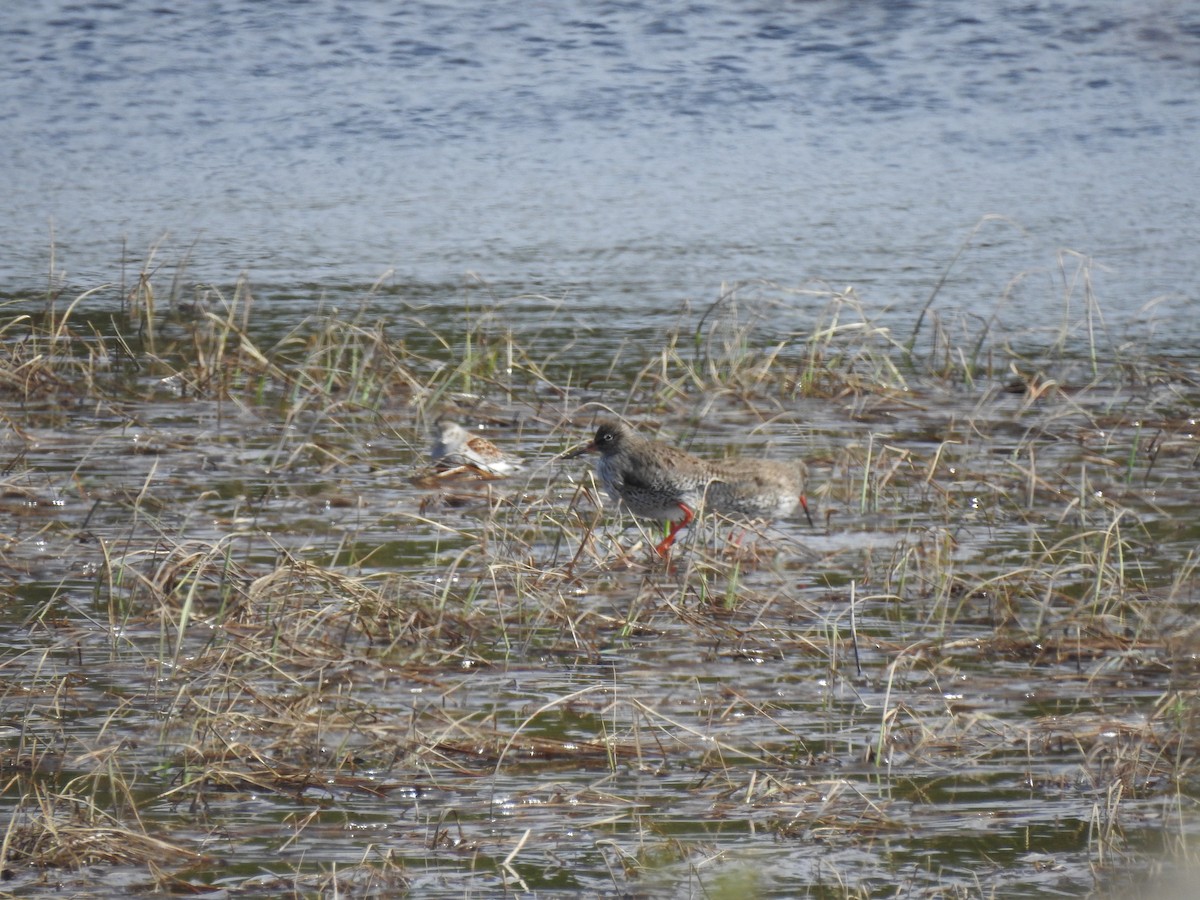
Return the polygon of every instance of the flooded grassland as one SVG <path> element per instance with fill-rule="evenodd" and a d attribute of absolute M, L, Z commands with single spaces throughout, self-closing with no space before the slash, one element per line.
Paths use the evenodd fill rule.
<path fill-rule="evenodd" d="M 1195 497 L 1200 366 L 1108 335 L 1090 299 L 1066 307 L 1056 335 L 1016 335 L 928 315 L 908 334 L 879 325 L 851 294 L 736 289 L 641 334 L 580 325 L 565 306 L 541 298 L 465 295 L 455 309 L 369 289 L 304 318 L 280 319 L 243 284 L 185 299 L 146 279 L 132 290 L 11 301 L 3 312 L 0 729 L 3 889 L 27 894 L 150 889 L 235 896 L 523 893 L 619 896 L 1008 897 L 1168 891 L 1195 860 L 1198 743 Z M 599 491 L 585 461 L 556 459 L 611 415 L 704 456 L 804 456 L 815 528 L 799 517 L 752 528 L 706 516 L 683 534 L 666 562 L 653 555 L 659 528 L 632 520 Z M 436 417 L 449 415 L 526 463 L 510 478 L 433 471 L 426 453 Z"/>

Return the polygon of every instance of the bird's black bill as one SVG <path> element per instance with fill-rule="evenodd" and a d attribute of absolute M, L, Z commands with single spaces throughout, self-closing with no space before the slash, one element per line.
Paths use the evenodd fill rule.
<path fill-rule="evenodd" d="M 590 441 L 563 453 L 557 459 L 567 460 L 573 459 L 588 453 L 596 451 L 596 446 L 594 441 Z"/>

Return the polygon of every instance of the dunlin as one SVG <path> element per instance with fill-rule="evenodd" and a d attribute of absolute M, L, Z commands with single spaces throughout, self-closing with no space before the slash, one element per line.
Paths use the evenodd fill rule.
<path fill-rule="evenodd" d="M 472 434 L 455 422 L 439 419 L 435 424 L 435 431 L 430 456 L 437 467 L 448 472 L 474 471 L 488 476 L 499 477 L 510 475 L 521 468 L 519 461 L 504 453 L 491 442 L 480 436 Z"/>
<path fill-rule="evenodd" d="M 806 467 L 800 462 L 737 458 L 718 461 L 705 460 L 672 446 L 642 437 L 622 423 L 601 423 L 592 441 L 562 456 L 568 459 L 592 452 L 598 453 L 597 474 L 608 495 L 624 504 L 634 516 L 671 522 L 671 528 L 665 539 L 655 548 L 660 557 L 671 547 L 678 532 L 692 521 L 697 510 L 703 507 L 728 515 L 751 518 L 772 518 L 788 516 L 800 504 L 812 525 L 804 493 Z"/>

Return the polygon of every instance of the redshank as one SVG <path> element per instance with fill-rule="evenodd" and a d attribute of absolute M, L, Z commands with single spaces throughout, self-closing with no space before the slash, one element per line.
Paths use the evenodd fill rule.
<path fill-rule="evenodd" d="M 688 525 L 702 506 L 724 514 L 749 518 L 774 518 L 788 516 L 800 504 L 811 526 L 812 521 L 804 494 L 806 467 L 800 462 L 737 458 L 718 461 L 705 460 L 672 446 L 642 437 L 620 422 L 601 423 L 592 441 L 563 455 L 568 460 L 593 451 L 600 454 L 596 469 L 602 485 L 613 499 L 623 503 L 634 516 L 671 522 L 671 528 L 665 539 L 654 549 L 662 557 L 672 545 L 678 532 Z"/>
<path fill-rule="evenodd" d="M 472 434 L 455 422 L 440 419 L 435 422 L 435 431 L 430 455 L 434 463 L 447 474 L 465 471 L 474 471 L 487 476 L 502 477 L 512 474 L 521 468 L 520 462 L 504 453 L 491 442 L 480 436 Z"/>

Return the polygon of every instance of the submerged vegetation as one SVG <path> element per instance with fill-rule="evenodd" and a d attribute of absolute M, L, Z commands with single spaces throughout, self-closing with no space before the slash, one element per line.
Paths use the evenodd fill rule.
<path fill-rule="evenodd" d="M 0 657 L 1 872 L 12 890 L 224 890 L 236 896 L 571 892 L 649 896 L 969 897 L 1110 894 L 1169 885 L 1197 861 L 1200 732 L 1195 503 L 1200 367 L 1110 337 L 1093 297 L 1068 292 L 1060 332 L 1034 337 L 926 312 L 907 335 L 872 317 L 853 293 L 740 284 L 653 334 L 581 326 L 562 302 L 470 290 L 453 310 L 380 284 L 299 318 L 240 282 L 228 290 L 159 285 L 148 271 L 131 287 L 9 301 L 0 322 L 4 608 Z M 699 454 L 805 455 L 818 529 L 790 520 L 732 539 L 727 522 L 696 522 L 664 565 L 650 550 L 659 538 L 604 502 L 584 466 L 555 459 L 604 416 L 620 415 Z M 441 414 L 473 427 L 528 465 L 510 478 L 440 477 L 427 466 L 429 431 Z"/>

